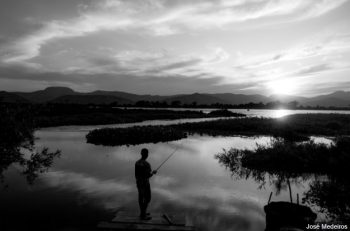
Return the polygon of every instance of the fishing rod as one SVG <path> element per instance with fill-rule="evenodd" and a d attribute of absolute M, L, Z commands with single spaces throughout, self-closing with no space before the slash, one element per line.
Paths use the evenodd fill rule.
<path fill-rule="evenodd" d="M 174 153 L 170 153 L 172 154 L 155 170 L 158 171 L 158 170 L 171 156 L 181 147 L 183 143 L 187 141 L 187 140 L 183 141 L 173 152 Z"/>

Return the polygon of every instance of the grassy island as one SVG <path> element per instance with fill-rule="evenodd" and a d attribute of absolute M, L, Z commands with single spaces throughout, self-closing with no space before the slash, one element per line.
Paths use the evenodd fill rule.
<path fill-rule="evenodd" d="M 100 129 L 99 132 L 92 131 L 86 136 L 89 143 L 104 145 L 106 137 L 111 136 L 107 140 L 114 139 L 119 141 L 108 141 L 108 146 L 113 143 L 117 145 L 136 144 L 151 142 L 163 142 L 162 138 L 156 130 L 165 131 L 173 131 L 170 133 L 166 132 L 167 136 L 166 141 L 179 140 L 178 134 L 185 133 L 192 135 L 196 134 L 214 136 L 232 136 L 236 135 L 255 136 L 270 136 L 282 138 L 289 141 L 307 141 L 310 136 L 329 136 L 350 135 L 350 115 L 338 114 L 296 114 L 278 118 L 258 118 L 256 117 L 250 118 L 221 119 L 194 123 L 183 123 L 172 125 L 144 126 L 140 127 L 136 126 L 127 128 Z M 130 136 L 125 134 L 135 134 Z M 140 137 L 135 138 L 136 134 Z"/>
<path fill-rule="evenodd" d="M 187 134 L 183 131 L 177 130 L 169 126 L 136 126 L 129 128 L 107 128 L 97 129 L 90 132 L 86 135 L 87 143 L 92 143 L 96 145 L 113 146 L 128 145 L 135 145 L 145 143 L 152 143 L 165 142 L 183 139 L 183 138 L 187 138 Z"/>

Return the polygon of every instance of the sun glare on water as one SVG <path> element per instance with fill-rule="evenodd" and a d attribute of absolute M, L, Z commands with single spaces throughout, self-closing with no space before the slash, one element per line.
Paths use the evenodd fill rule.
<path fill-rule="evenodd" d="M 278 109 L 280 110 L 275 111 L 275 113 L 274 113 L 276 118 L 282 117 L 286 115 L 289 115 L 290 113 L 290 111 L 288 110 L 282 109 Z"/>

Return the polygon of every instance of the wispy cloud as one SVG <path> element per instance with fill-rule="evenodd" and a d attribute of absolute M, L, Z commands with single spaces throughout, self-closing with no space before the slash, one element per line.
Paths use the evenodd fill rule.
<path fill-rule="evenodd" d="M 130 1 L 124 0 L 95 0 L 89 5 L 79 5 L 78 10 L 79 17 L 67 20 L 51 20 L 43 23 L 43 28 L 32 33 L 17 40 L 13 43 L 2 49 L 5 54 L 1 56 L 2 60 L 6 62 L 23 62 L 39 55 L 41 47 L 51 41 L 59 39 L 82 36 L 104 30 L 114 30 L 127 31 L 131 33 L 146 33 L 157 36 L 161 36 L 170 35 L 176 33 L 183 33 L 189 30 L 219 28 L 234 23 L 257 19 L 284 15 L 292 18 L 295 20 L 303 20 L 320 16 L 344 4 L 347 0 L 321 0 L 313 1 L 297 0 L 293 1 L 285 0 L 268 0 L 264 1 L 260 0 L 214 1 L 187 1 L 183 0 L 179 1 L 141 0 Z"/>
<path fill-rule="evenodd" d="M 254 68 L 276 63 L 287 61 L 297 60 L 310 58 L 325 55 L 336 55 L 342 53 L 346 53 L 350 52 L 350 30 L 345 25 L 341 25 L 331 29 L 327 29 L 322 32 L 295 46 L 289 49 L 278 51 L 273 53 L 258 55 L 251 55 L 247 57 L 241 56 L 236 60 L 235 68 Z"/>
<path fill-rule="evenodd" d="M 107 56 L 98 56 L 95 54 L 78 54 L 79 58 L 87 61 L 79 68 L 73 68 L 75 72 L 95 74 L 98 73 L 131 74 L 141 76 L 152 74 L 161 77 L 161 76 L 165 77 L 169 75 L 180 74 L 187 76 L 197 75 L 200 74 L 204 75 L 215 72 L 213 71 L 209 71 L 208 65 L 218 64 L 227 61 L 230 56 L 226 51 L 219 47 L 207 49 L 211 51 L 204 55 L 193 54 L 183 55 L 177 55 L 164 51 L 156 53 L 153 53 L 136 50 L 126 50 L 119 52 L 112 52 Z"/>
<path fill-rule="evenodd" d="M 338 71 L 348 69 L 350 68 L 350 63 L 348 62 L 334 62 L 330 63 L 325 63 L 314 65 L 309 66 L 301 68 L 300 69 L 290 73 L 290 75 L 295 76 L 302 76 L 315 75 L 321 73 L 332 71 Z"/>

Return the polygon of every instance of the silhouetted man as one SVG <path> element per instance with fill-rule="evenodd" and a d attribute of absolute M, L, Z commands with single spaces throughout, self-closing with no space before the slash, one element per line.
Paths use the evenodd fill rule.
<path fill-rule="evenodd" d="M 140 217 L 140 219 L 146 220 L 150 220 L 151 218 L 149 213 L 146 213 L 147 208 L 149 203 L 151 199 L 151 192 L 149 180 L 150 176 L 151 177 L 158 172 L 156 171 L 152 172 L 150 164 L 145 160 L 148 158 L 148 150 L 144 148 L 144 149 L 141 150 L 141 159 L 139 160 L 135 163 L 135 174 L 137 186 L 139 194 L 139 198 L 138 199 L 141 212 Z"/>

